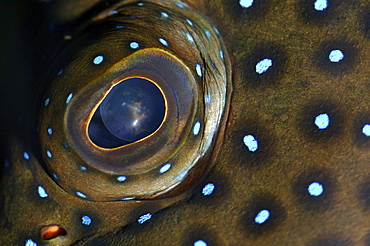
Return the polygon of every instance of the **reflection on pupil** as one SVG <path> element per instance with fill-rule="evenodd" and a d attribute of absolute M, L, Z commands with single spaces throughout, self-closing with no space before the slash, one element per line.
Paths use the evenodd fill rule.
<path fill-rule="evenodd" d="M 89 125 L 89 138 L 97 145 L 106 148 L 112 148 L 121 146 L 141 139 L 155 132 L 162 123 L 165 113 L 165 104 L 163 96 L 159 89 L 154 84 L 147 80 L 139 78 L 132 78 L 126 80 L 115 86 L 111 90 L 102 102 L 94 114 Z"/>

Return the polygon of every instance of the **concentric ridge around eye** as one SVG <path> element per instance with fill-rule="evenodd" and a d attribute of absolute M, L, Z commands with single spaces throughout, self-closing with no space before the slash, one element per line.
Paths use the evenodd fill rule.
<path fill-rule="evenodd" d="M 195 182 L 214 165 L 223 136 L 224 128 L 227 119 L 231 90 L 229 58 L 216 28 L 186 4 L 175 1 L 146 1 L 139 5 L 134 1 L 127 1 L 112 6 L 94 18 L 87 29 L 80 34 L 57 58 L 45 79 L 51 82 L 50 88 L 44 97 L 41 108 L 40 137 L 46 167 L 56 183 L 71 195 L 80 199 L 100 201 L 126 201 L 134 199 L 150 199 L 171 196 L 182 192 Z"/>

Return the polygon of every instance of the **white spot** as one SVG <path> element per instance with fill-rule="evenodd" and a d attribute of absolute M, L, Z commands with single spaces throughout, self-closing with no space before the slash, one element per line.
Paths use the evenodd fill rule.
<path fill-rule="evenodd" d="M 167 13 L 163 12 L 161 12 L 161 16 L 164 18 L 168 18 L 169 17 Z"/>
<path fill-rule="evenodd" d="M 264 209 L 262 210 L 256 215 L 255 220 L 256 223 L 261 224 L 267 221 L 270 215 L 270 212 L 268 210 Z"/>
<path fill-rule="evenodd" d="M 193 22 L 191 20 L 187 19 L 185 20 L 187 21 L 189 25 L 193 26 Z"/>
<path fill-rule="evenodd" d="M 81 192 L 77 191 L 76 194 L 82 198 L 87 198 L 87 196 Z"/>
<path fill-rule="evenodd" d="M 125 176 L 118 176 L 116 179 L 120 182 L 122 182 L 126 180 L 128 178 Z"/>
<path fill-rule="evenodd" d="M 170 163 L 168 163 L 166 164 L 161 167 L 159 171 L 161 174 L 166 172 L 171 168 L 172 164 Z"/>
<path fill-rule="evenodd" d="M 196 64 L 196 71 L 198 75 L 198 76 L 202 77 L 202 68 L 200 64 Z"/>
<path fill-rule="evenodd" d="M 206 104 L 210 103 L 211 99 L 211 96 L 207 93 L 205 96 L 205 102 Z"/>
<path fill-rule="evenodd" d="M 219 52 L 221 59 L 224 59 L 224 55 L 222 50 L 220 48 Z"/>
<path fill-rule="evenodd" d="M 328 1 L 326 0 L 316 0 L 314 4 L 314 6 L 315 10 L 320 11 L 321 11 L 325 10 L 328 6 Z"/>
<path fill-rule="evenodd" d="M 317 116 L 316 117 L 314 122 L 316 126 L 320 129 L 324 129 L 328 127 L 330 122 L 330 120 L 328 114 L 324 113 L 322 114 L 321 114 Z"/>
<path fill-rule="evenodd" d="M 85 215 L 82 215 L 81 219 L 81 223 L 84 225 L 90 225 L 92 221 L 92 220 L 89 216 Z"/>
<path fill-rule="evenodd" d="M 194 242 L 194 246 L 207 246 L 207 243 L 205 241 L 201 240 L 196 240 L 198 241 Z"/>
<path fill-rule="evenodd" d="M 139 48 L 139 43 L 135 42 L 131 42 L 130 45 L 130 46 L 132 49 L 136 49 Z"/>
<path fill-rule="evenodd" d="M 118 11 L 117 10 L 113 10 L 109 12 L 109 15 L 113 15 L 118 13 Z"/>
<path fill-rule="evenodd" d="M 209 38 L 211 37 L 211 32 L 210 31 L 206 29 L 205 31 L 205 35 Z"/>
<path fill-rule="evenodd" d="M 48 106 L 50 102 L 50 98 L 47 98 L 45 101 L 44 105 L 47 106 Z"/>
<path fill-rule="evenodd" d="M 217 28 L 215 26 L 214 29 L 215 31 L 219 36 L 220 34 Z"/>
<path fill-rule="evenodd" d="M 187 38 L 190 42 L 194 42 L 194 40 L 191 34 L 190 33 L 186 33 Z"/>
<path fill-rule="evenodd" d="M 168 46 L 168 42 L 162 38 L 159 38 L 159 42 L 166 46 Z"/>
<path fill-rule="evenodd" d="M 319 196 L 323 193 L 324 189 L 323 185 L 317 182 L 314 182 L 309 185 L 307 191 L 308 189 L 309 194 L 312 196 Z"/>
<path fill-rule="evenodd" d="M 24 152 L 23 155 L 24 159 L 29 160 L 29 158 L 30 158 L 28 153 L 26 152 Z"/>
<path fill-rule="evenodd" d="M 209 183 L 205 185 L 202 190 L 202 194 L 205 196 L 207 196 L 213 193 L 214 189 L 215 189 L 215 185 L 213 183 Z"/>
<path fill-rule="evenodd" d="M 138 223 L 142 224 L 148 220 L 151 219 L 152 215 L 151 213 L 147 213 L 147 214 L 140 216 L 139 220 L 138 218 Z"/>
<path fill-rule="evenodd" d="M 136 198 L 137 197 L 125 197 L 127 198 L 123 198 L 120 200 L 125 201 L 132 200 Z"/>
<path fill-rule="evenodd" d="M 144 4 L 145 3 L 140 3 L 142 2 L 138 3 L 138 6 L 143 6 Z"/>
<path fill-rule="evenodd" d="M 80 170 L 85 171 L 87 170 L 87 167 L 81 165 L 80 168 Z"/>
<path fill-rule="evenodd" d="M 52 136 L 53 132 L 52 128 L 48 128 L 47 131 L 50 136 L 51 134 Z"/>
<path fill-rule="evenodd" d="M 69 104 L 73 96 L 73 93 L 71 93 L 67 96 L 66 103 L 67 104 Z"/>
<path fill-rule="evenodd" d="M 241 7 L 246 8 L 248 8 L 252 6 L 253 2 L 253 0 L 240 0 L 239 3 L 241 6 Z"/>
<path fill-rule="evenodd" d="M 36 244 L 32 239 L 27 239 L 25 243 L 25 246 L 37 246 L 37 242 Z"/>
<path fill-rule="evenodd" d="M 42 186 L 38 186 L 38 193 L 41 198 L 45 198 L 49 196 L 48 195 L 46 191 Z"/>
<path fill-rule="evenodd" d="M 61 75 L 64 71 L 62 68 L 58 73 L 57 76 Z"/>
<path fill-rule="evenodd" d="M 52 154 L 50 150 L 47 150 L 46 153 L 49 158 L 52 158 Z"/>
<path fill-rule="evenodd" d="M 332 50 L 329 55 L 329 60 L 332 62 L 337 63 L 341 61 L 344 57 L 344 55 L 342 51 L 337 49 L 336 50 Z"/>
<path fill-rule="evenodd" d="M 365 124 L 362 129 L 362 132 L 365 136 L 370 137 L 370 124 Z"/>
<path fill-rule="evenodd" d="M 253 135 L 247 135 L 243 137 L 243 141 L 246 146 L 248 147 L 249 151 L 254 152 L 258 149 L 258 139 L 257 141 Z"/>
<path fill-rule="evenodd" d="M 194 135 L 198 135 L 199 134 L 201 125 L 199 121 L 197 121 L 194 125 L 193 129 L 193 133 Z"/>
<path fill-rule="evenodd" d="M 105 58 L 101 55 L 96 56 L 93 60 L 93 63 L 96 65 L 98 65 L 102 63 L 104 59 Z"/>
<path fill-rule="evenodd" d="M 260 61 L 256 64 L 256 72 L 259 74 L 261 74 L 267 71 L 272 65 L 273 64 L 271 59 L 267 58 L 264 59 Z"/>

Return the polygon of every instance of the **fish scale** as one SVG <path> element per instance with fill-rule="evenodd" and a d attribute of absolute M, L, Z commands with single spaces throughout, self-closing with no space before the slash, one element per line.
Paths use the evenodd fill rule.
<path fill-rule="evenodd" d="M 368 163 L 370 140 L 362 131 L 365 124 L 370 124 L 369 93 L 369 30 L 369 4 L 365 1 L 328 1 L 328 8 L 321 11 L 313 10 L 314 1 L 293 0 L 253 1 L 251 8 L 241 8 L 239 1 L 191 0 L 183 3 L 186 10 L 188 4 L 217 28 L 226 47 L 224 57 L 230 57 L 232 75 L 228 118 L 222 124 L 226 131 L 218 135 L 214 157 L 207 161 L 207 168 L 198 167 L 193 173 L 202 172 L 190 185 L 177 189 L 167 197 L 108 202 L 86 200 L 74 195 L 50 175 L 45 175 L 43 167 L 38 163 L 39 153 L 28 147 L 26 141 L 11 133 L 6 155 L 9 166 L 4 172 L 2 193 L 5 197 L 4 213 L 6 217 L 1 223 L 0 241 L 8 245 L 232 245 L 368 245 L 370 241 L 369 198 L 370 192 Z M 41 239 L 40 228 L 54 224 L 62 226 L 68 233 L 49 240 Z M 69 23 L 85 11 L 82 0 L 80 9 L 74 13 L 53 11 L 55 18 Z M 330 118 L 329 126 L 319 129 L 315 124 L 316 116 L 327 113 Z M 329 61 L 329 52 L 335 48 L 344 52 L 343 60 L 336 63 Z M 256 64 L 266 58 L 272 59 L 272 65 L 260 74 L 256 72 Z M 323 185 L 323 193 L 316 196 L 309 194 L 308 188 L 314 181 Z M 37 192 L 37 186 L 41 181 L 48 197 L 42 198 Z M 178 1 L 162 1 L 168 9 L 182 9 L 171 5 Z M 218 53 L 217 48 L 209 46 L 206 54 Z M 243 137 L 253 135 L 254 142 L 243 142 Z M 74 2 L 59 5 L 68 8 L 76 7 Z M 52 135 L 61 136 L 60 128 L 55 128 Z M 268 216 L 259 216 L 261 211 L 268 211 Z M 178 50 L 178 57 L 187 51 Z M 168 43 L 171 47 L 170 38 L 163 37 Z M 195 64 L 192 73 L 197 76 Z M 256 144 L 252 152 L 251 143 Z M 58 156 L 59 150 L 52 157 Z"/>

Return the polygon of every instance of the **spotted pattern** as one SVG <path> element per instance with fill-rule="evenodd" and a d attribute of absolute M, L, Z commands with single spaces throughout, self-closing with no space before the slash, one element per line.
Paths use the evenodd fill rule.
<path fill-rule="evenodd" d="M 29 168 L 40 158 L 31 145 L 17 143 L 9 155 L 8 164 L 12 176 L 19 177 L 20 181 L 16 185 L 21 201 L 28 205 L 28 214 L 37 206 L 36 221 L 24 230 L 22 223 L 14 225 L 18 234 L 12 237 L 0 232 L 0 237 L 20 245 L 35 246 L 41 242 L 37 216 L 61 224 L 61 216 L 71 218 L 66 228 L 69 233 L 53 240 L 73 240 L 65 244 L 82 245 L 112 245 L 116 244 L 159 245 L 168 242 L 177 245 L 256 245 L 356 245 L 369 244 L 370 182 L 368 172 L 368 165 L 370 142 L 370 119 L 368 105 L 368 71 L 370 55 L 366 49 L 370 41 L 370 7 L 366 1 L 355 2 L 299 0 L 284 4 L 280 1 L 190 1 L 216 24 L 228 45 L 228 51 L 218 50 L 222 60 L 227 52 L 233 56 L 233 98 L 226 132 L 223 138 L 220 155 L 213 161 L 218 163 L 204 174 L 196 185 L 189 187 L 175 205 L 171 206 L 163 201 L 139 200 L 132 201 L 135 197 L 127 196 L 116 202 L 132 208 L 126 215 L 131 223 L 123 224 L 119 215 L 120 207 L 105 207 L 99 202 L 90 206 L 83 202 L 89 197 L 76 189 L 74 197 L 64 196 L 65 200 L 76 199 L 70 209 L 65 209 L 55 189 L 45 189 L 44 183 L 34 180 Z M 68 151 L 74 151 L 66 138 L 42 151 L 46 158 L 54 159 L 58 148 Z M 108 56 L 95 54 L 88 60 L 95 68 L 104 66 L 109 61 Z M 61 131 L 52 124 L 39 130 L 51 138 L 58 138 Z M 204 133 L 202 120 L 196 120 L 191 126 L 192 139 Z M 124 187 L 132 178 L 117 174 L 110 181 L 115 185 Z M 208 69 L 199 61 L 190 68 L 198 77 L 203 77 Z M 154 172 L 165 176 L 173 170 L 174 164 L 165 162 Z M 125 44 L 133 50 L 141 50 L 146 44 L 141 39 Z M 75 94 L 69 90 L 61 102 L 66 107 L 73 102 Z M 171 49 L 173 44 L 168 42 L 165 36 L 155 38 L 156 43 Z M 166 21 L 170 21 L 173 15 L 169 8 L 157 13 Z M 75 171 L 95 173 L 94 169 L 75 163 Z M 192 32 L 182 33 L 188 42 L 196 44 Z M 53 102 L 53 94 L 41 103 L 47 109 Z M 58 68 L 53 75 L 63 76 L 71 71 Z M 17 206 L 11 206 L 12 215 L 19 213 L 16 208 L 24 205 L 14 202 Z M 191 18 L 184 20 L 190 30 L 195 25 Z M 19 196 L 6 185 L 8 197 Z M 148 2 L 139 2 L 136 7 L 145 8 Z M 186 9 L 186 2 L 176 4 L 179 8 Z M 53 173 L 54 178 L 63 181 L 64 177 Z M 212 97 L 205 97 L 205 103 L 212 103 Z M 106 221 L 116 226 L 109 228 Z M 13 169 L 13 165 L 19 165 L 20 169 Z M 115 24 L 116 29 L 126 28 Z M 220 16 L 226 21 L 219 21 Z"/>

